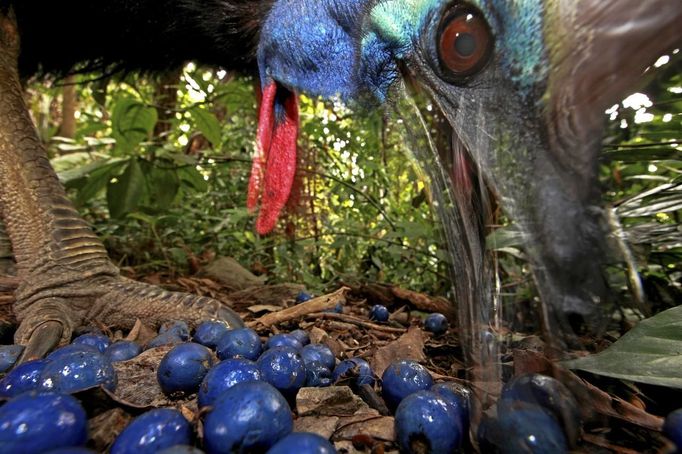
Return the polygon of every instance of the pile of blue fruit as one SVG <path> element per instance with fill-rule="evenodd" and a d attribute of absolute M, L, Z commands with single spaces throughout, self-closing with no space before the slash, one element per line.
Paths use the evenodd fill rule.
<path fill-rule="evenodd" d="M 378 378 L 365 358 L 355 357 L 339 360 L 327 345 L 311 343 L 307 332 L 300 330 L 263 339 L 250 328 L 230 329 L 218 322 L 204 322 L 192 334 L 185 323 L 177 322 L 165 327 L 144 346 L 128 341 L 111 342 L 103 333 L 86 333 L 44 358 L 12 366 L 23 350 L 18 346 L 0 346 L 0 371 L 6 372 L 0 383 L 0 452 L 45 453 L 88 453 L 90 411 L 83 393 L 97 388 L 115 395 L 118 384 L 115 363 L 132 361 L 146 349 L 165 348 L 163 356 L 155 371 L 157 383 L 171 405 L 138 412 L 105 449 L 113 454 L 132 453 L 336 453 L 333 441 L 312 432 L 294 432 L 297 393 L 304 387 L 348 386 L 373 408 L 383 408 L 385 415 L 393 415 L 395 445 L 386 440 L 389 449 L 394 446 L 404 453 L 444 453 L 474 450 L 469 440 L 471 393 L 457 381 L 435 383 L 431 373 L 422 365 L 409 359 L 392 362 Z M 508 382 L 491 417 L 485 417 L 478 429 L 475 445 L 483 452 L 566 452 L 575 446 L 580 434 L 580 418 L 576 401 L 559 381 L 539 375 L 525 375 Z M 434 335 L 447 331 L 447 321 L 438 317 L 431 321 Z M 370 318 L 381 323 L 388 319 L 386 310 L 371 310 Z M 181 403 L 196 402 L 196 409 L 189 414 Z"/>

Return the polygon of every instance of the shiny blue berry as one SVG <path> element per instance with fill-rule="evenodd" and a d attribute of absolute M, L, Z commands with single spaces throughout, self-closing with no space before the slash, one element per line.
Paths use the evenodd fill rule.
<path fill-rule="evenodd" d="M 67 394 L 71 394 L 95 387 L 102 386 L 112 391 L 116 388 L 117 376 L 112 364 L 106 357 L 98 352 L 73 352 L 50 360 L 43 370 L 40 376 L 40 390 Z"/>
<path fill-rule="evenodd" d="M 25 346 L 17 345 L 0 345 L 0 373 L 5 372 L 12 368 L 16 362 L 23 351 Z"/>
<path fill-rule="evenodd" d="M 390 314 L 388 310 L 385 306 L 381 305 L 374 305 L 370 310 L 369 319 L 379 322 L 387 322 L 389 318 Z"/>
<path fill-rule="evenodd" d="M 190 424 L 179 411 L 173 409 L 161 408 L 149 411 L 135 418 L 118 436 L 111 447 L 110 454 L 151 454 L 176 445 L 190 445 L 192 433 Z"/>
<path fill-rule="evenodd" d="M 297 329 L 289 333 L 289 335 L 295 338 L 304 346 L 310 344 L 310 339 L 309 334 L 305 331 L 301 329 Z"/>
<path fill-rule="evenodd" d="M 302 303 L 310 300 L 314 297 L 313 296 L 306 292 L 302 291 L 297 295 L 295 299 L 296 303 Z"/>
<path fill-rule="evenodd" d="M 169 395 L 177 393 L 184 394 L 191 394 L 197 392 L 202 381 L 212 366 L 213 362 L 211 351 L 206 347 L 202 345 L 194 343 L 184 343 L 174 347 L 162 358 L 157 371 L 157 378 L 161 388 L 164 393 Z"/>
<path fill-rule="evenodd" d="M 320 362 L 326 367 L 332 370 L 336 367 L 336 360 L 334 354 L 330 348 L 323 344 L 310 344 L 303 347 L 301 351 L 301 355 L 305 363 L 314 362 Z"/>
<path fill-rule="evenodd" d="M 306 369 L 305 364 L 300 354 L 296 349 L 289 347 L 274 347 L 264 352 L 256 362 L 262 376 L 263 380 L 271 384 L 286 396 L 293 396 L 305 384 L 306 378 Z"/>
<path fill-rule="evenodd" d="M 332 385 L 332 370 L 328 368 L 320 362 L 314 361 L 305 363 L 306 371 L 306 379 L 305 386 L 310 387 L 326 387 Z"/>
<path fill-rule="evenodd" d="M 264 452 L 291 432 L 293 428 L 293 420 L 289 406 L 280 392 L 268 383 L 261 381 L 253 381 L 238 384 L 229 389 L 218 398 L 210 411 L 206 415 L 204 423 L 204 447 L 209 454 L 222 454 L 242 452 Z"/>
<path fill-rule="evenodd" d="M 185 321 L 171 321 L 163 324 L 159 329 L 159 334 L 163 334 L 167 333 L 172 334 L 180 338 L 184 341 L 188 341 L 190 337 L 190 331 L 189 327 Z"/>
<path fill-rule="evenodd" d="M 409 360 L 400 360 L 390 364 L 383 373 L 382 378 L 382 395 L 389 408 L 396 408 L 402 400 L 411 394 L 417 391 L 427 390 L 433 386 L 433 378 L 427 369 L 415 361 Z"/>
<path fill-rule="evenodd" d="M 198 404 L 199 408 L 211 405 L 215 402 L 220 395 L 238 383 L 261 380 L 261 373 L 255 362 L 241 358 L 237 359 L 228 359 L 221 362 L 212 368 L 204 378 L 199 389 L 198 396 Z"/>
<path fill-rule="evenodd" d="M 194 342 L 205 346 L 212 349 L 215 349 L 219 340 L 229 329 L 225 323 L 218 321 L 206 321 L 198 325 L 195 331 L 193 338 Z"/>
<path fill-rule="evenodd" d="M 290 454 L 294 453 L 299 454 L 336 454 L 336 448 L 326 439 L 317 434 L 304 432 L 296 432 L 288 435 L 276 443 L 271 449 L 267 451 L 267 454 Z"/>
<path fill-rule="evenodd" d="M 284 346 L 293 348 L 300 351 L 303 347 L 300 341 L 295 337 L 288 334 L 275 334 L 268 339 L 265 345 L 265 350 L 275 347 L 280 347 Z"/>
<path fill-rule="evenodd" d="M 455 382 L 446 382 L 433 385 L 429 390 L 437 394 L 450 403 L 460 417 L 462 429 L 464 434 L 468 434 L 470 425 L 470 410 L 472 395 L 470 390 L 463 386 Z"/>
<path fill-rule="evenodd" d="M 665 420 L 663 427 L 663 432 L 675 445 L 678 451 L 682 451 L 682 409 L 678 409 L 668 414 Z"/>
<path fill-rule="evenodd" d="M 263 350 L 260 338 L 254 330 L 247 328 L 230 330 L 219 339 L 216 350 L 217 356 L 222 360 L 233 358 L 245 358 L 253 361 L 257 360 Z"/>
<path fill-rule="evenodd" d="M 25 392 L 37 390 L 40 385 L 40 376 L 48 361 L 46 360 L 33 360 L 19 365 L 10 371 L 0 382 L 0 397 L 5 398 L 9 398 L 17 396 Z"/>
<path fill-rule="evenodd" d="M 113 343 L 105 350 L 104 355 L 113 362 L 117 362 L 126 361 L 139 355 L 143 349 L 141 347 L 137 342 L 121 340 Z"/>
<path fill-rule="evenodd" d="M 100 334 L 89 333 L 76 337 L 72 342 L 72 344 L 81 344 L 90 345 L 96 348 L 101 353 L 103 353 L 111 343 L 110 339 L 106 335 Z"/>
<path fill-rule="evenodd" d="M 395 414 L 395 428 L 396 438 L 401 452 L 410 453 L 430 453 L 434 454 L 456 452 L 462 444 L 464 435 L 459 417 L 448 402 L 440 396 L 430 391 L 419 391 L 409 395 L 400 402 Z"/>
<path fill-rule="evenodd" d="M 448 328 L 448 320 L 443 314 L 439 313 L 432 313 L 427 316 L 424 322 L 424 326 L 425 330 L 430 332 L 436 335 L 441 335 L 446 333 Z"/>
<path fill-rule="evenodd" d="M 70 396 L 52 393 L 27 393 L 12 399 L 0 408 L 0 453 L 43 453 L 52 449 L 85 445 L 87 438 L 87 417 L 84 410 L 76 399 Z"/>
<path fill-rule="evenodd" d="M 76 352 L 81 353 L 85 352 L 90 353 L 100 353 L 97 347 L 87 344 L 69 344 L 55 350 L 48 355 L 47 355 L 46 359 L 51 361 L 55 360 L 59 357 L 69 355 Z"/>

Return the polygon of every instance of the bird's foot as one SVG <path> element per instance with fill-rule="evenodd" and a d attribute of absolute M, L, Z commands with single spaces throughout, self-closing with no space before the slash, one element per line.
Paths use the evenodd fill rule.
<path fill-rule="evenodd" d="M 165 290 L 159 287 L 116 276 L 105 276 L 61 286 L 57 289 L 38 296 L 26 297 L 28 284 L 22 285 L 17 292 L 17 302 L 14 307 L 20 324 L 15 336 L 15 343 L 26 346 L 20 362 L 43 357 L 57 346 L 69 342 L 74 330 L 82 325 L 95 323 L 118 329 L 130 329 L 138 319 L 148 326 L 156 328 L 167 321 L 184 320 L 192 327 L 206 320 L 221 320 L 231 327 L 243 327 L 243 322 L 235 312 L 223 303 L 212 298 Z"/>

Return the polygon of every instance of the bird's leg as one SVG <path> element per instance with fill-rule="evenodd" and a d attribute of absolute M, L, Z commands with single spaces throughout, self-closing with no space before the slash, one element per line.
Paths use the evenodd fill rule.
<path fill-rule="evenodd" d="M 38 137 L 25 104 L 18 76 L 17 61 L 20 43 L 15 21 L 11 12 L 0 15 L 0 212 L 10 239 L 17 264 L 17 273 L 22 282 L 16 292 L 15 314 L 20 325 L 15 337 L 16 342 L 27 346 L 23 359 L 41 356 L 61 342 L 68 341 L 74 328 L 87 321 L 96 320 L 104 325 L 124 328 L 131 327 L 138 318 L 155 327 L 167 320 L 183 319 L 193 324 L 205 319 L 222 319 L 231 325 L 241 326 L 242 322 L 236 314 L 216 300 L 171 292 L 123 278 L 108 258 L 106 250 L 69 200 L 49 162 L 45 149 Z"/>

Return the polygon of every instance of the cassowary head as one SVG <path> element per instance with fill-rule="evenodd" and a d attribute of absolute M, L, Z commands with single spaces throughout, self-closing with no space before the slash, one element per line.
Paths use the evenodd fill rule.
<path fill-rule="evenodd" d="M 578 314 L 586 321 L 596 321 L 598 303 L 604 302 L 608 294 L 603 274 L 606 236 L 597 177 L 598 161 L 605 108 L 618 101 L 661 53 L 681 43 L 682 3 L 676 0 L 292 0 L 276 0 L 262 30 L 258 54 L 264 97 L 259 141 L 262 159 L 257 159 L 254 189 L 263 177 L 263 204 L 288 192 L 293 176 L 291 150 L 295 148 L 296 92 L 361 101 L 390 102 L 392 90 L 406 77 L 415 80 L 429 93 L 451 125 L 458 141 L 466 147 L 471 169 L 498 195 L 504 208 L 524 232 L 526 248 L 544 304 L 560 315 Z M 259 218 L 259 231 L 271 229 L 280 207 L 276 203 Z M 253 189 L 250 202 L 253 207 L 260 192 Z"/>

